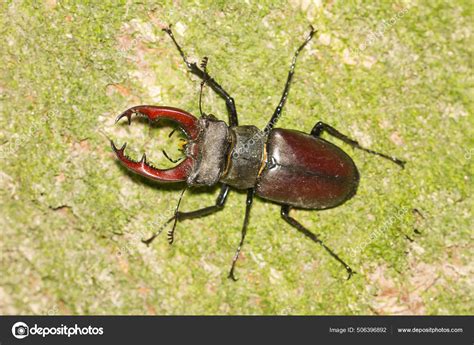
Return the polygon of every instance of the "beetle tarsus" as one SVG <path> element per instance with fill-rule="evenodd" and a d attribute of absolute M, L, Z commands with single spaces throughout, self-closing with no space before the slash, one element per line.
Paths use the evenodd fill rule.
<path fill-rule="evenodd" d="M 176 217 L 174 216 L 173 216 L 165 222 L 166 223 L 162 225 L 159 230 L 154 233 L 151 237 L 145 240 L 142 239 L 141 241 L 148 246 L 150 245 L 153 240 L 161 234 L 163 230 L 166 226 L 168 224 Z"/>
<path fill-rule="evenodd" d="M 155 233 L 154 235 L 149 238 L 145 240 L 141 240 L 142 242 L 143 243 L 147 245 L 148 247 L 151 243 L 157 236 Z"/>
<path fill-rule="evenodd" d="M 176 227 L 177 223 L 179 219 L 180 214 L 179 209 L 182 198 L 187 188 L 186 186 L 181 193 L 173 217 L 171 217 L 165 225 L 174 220 L 172 229 L 168 232 L 168 241 L 170 245 L 173 244 L 174 240 L 174 234 Z"/>
<path fill-rule="evenodd" d="M 354 271 L 348 266 L 346 266 L 346 270 L 348 274 L 348 276 L 346 280 L 348 280 L 355 274 L 356 274 L 358 273 Z"/>
<path fill-rule="evenodd" d="M 235 282 L 239 280 L 234 276 L 234 267 L 232 267 L 232 269 L 230 271 L 228 275 L 228 279 L 230 279 L 234 281 Z"/>
<path fill-rule="evenodd" d="M 392 161 L 397 164 L 403 169 L 405 168 L 406 161 L 404 161 L 394 157 L 392 157 Z"/>
<path fill-rule="evenodd" d="M 232 281 L 236 281 L 239 279 L 235 278 L 235 277 L 234 273 L 236 265 L 237 260 L 238 260 L 241 249 L 241 245 L 240 244 L 233 258 L 231 268 L 229 272 L 228 278 L 234 280 Z M 245 235 L 244 234 L 241 240 L 241 243 L 243 243 L 243 240 Z"/>

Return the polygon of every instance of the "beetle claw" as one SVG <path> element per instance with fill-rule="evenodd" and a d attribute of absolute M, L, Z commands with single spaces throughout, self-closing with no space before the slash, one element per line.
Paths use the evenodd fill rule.
<path fill-rule="evenodd" d="M 358 273 L 354 271 L 348 266 L 347 265 L 346 269 L 348 273 L 348 276 L 346 280 L 348 280 L 355 274 L 356 274 Z"/>
<path fill-rule="evenodd" d="M 127 110 L 118 116 L 117 117 L 115 121 L 115 123 L 119 123 L 117 122 L 124 117 L 127 117 L 128 123 L 128 125 L 132 125 L 131 124 L 132 113 L 133 114 L 137 112 L 133 111 L 133 108 Z"/>
<path fill-rule="evenodd" d="M 149 246 L 151 242 L 155 239 L 156 236 L 155 235 L 145 240 L 141 240 L 141 242 L 145 244 L 147 246 Z"/>
<path fill-rule="evenodd" d="M 231 271 L 228 276 L 228 279 L 230 279 L 234 281 L 235 282 L 239 280 L 236 278 L 235 277 L 233 271 Z"/>
<path fill-rule="evenodd" d="M 405 168 L 406 161 L 401 160 L 396 158 L 394 158 L 394 162 L 400 166 L 402 170 L 403 169 Z"/>

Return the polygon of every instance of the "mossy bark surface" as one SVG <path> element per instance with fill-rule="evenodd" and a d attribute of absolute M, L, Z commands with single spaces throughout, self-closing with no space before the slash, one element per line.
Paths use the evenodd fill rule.
<path fill-rule="evenodd" d="M 210 2 L 98 1 L 4 1 L 0 7 L 2 46 L 0 56 L 0 151 L 3 163 L 0 169 L 0 314 L 473 314 L 474 286 L 472 265 L 474 141 L 473 94 L 473 9 L 470 1 L 323 2 L 319 1 Z M 236 272 L 238 283 L 226 278 L 240 235 L 245 206 L 245 192 L 231 192 L 225 208 L 214 215 L 177 224 L 174 244 L 169 246 L 163 234 L 148 247 L 141 242 L 172 215 L 183 185 L 158 185 L 128 173 L 115 160 L 108 141 L 111 137 L 119 144 L 128 141 L 128 154 L 137 159 L 146 151 L 148 159 L 160 168 L 172 166 L 160 152 L 164 147 L 171 157 L 179 157 L 179 136 L 168 137 L 171 124 L 149 125 L 145 122 L 114 125 L 115 116 L 133 105 L 152 104 L 178 107 L 198 115 L 199 81 L 188 73 L 170 39 L 160 29 L 173 22 L 175 34 L 193 62 L 209 56 L 208 71 L 236 100 L 240 123 L 265 127 L 279 100 L 293 53 L 313 24 L 319 31 L 300 55 L 290 95 L 278 126 L 309 132 L 317 121 L 325 121 L 365 146 L 407 160 L 405 171 L 385 160 L 357 150 L 326 136 L 352 156 L 362 175 L 357 195 L 343 206 L 325 211 L 294 211 L 293 216 L 314 232 L 358 272 L 348 282 L 343 267 L 281 219 L 279 206 L 260 199 L 254 201 L 247 238 Z M 192 210 L 213 204 L 218 191 L 218 187 L 186 191 L 180 209 Z M 206 88 L 203 95 L 203 111 L 227 120 L 224 102 Z"/>

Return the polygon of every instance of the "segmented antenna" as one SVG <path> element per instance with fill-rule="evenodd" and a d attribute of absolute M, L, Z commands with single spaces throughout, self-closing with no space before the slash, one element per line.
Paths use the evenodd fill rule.
<path fill-rule="evenodd" d="M 186 191 L 187 187 L 187 185 L 183 190 L 178 201 L 177 207 L 176 207 L 174 215 L 174 221 L 173 226 L 171 230 L 169 230 L 167 235 L 169 244 L 172 244 L 174 241 L 174 234 L 178 218 L 178 212 L 181 201 L 185 191 Z"/>
<path fill-rule="evenodd" d="M 200 65 L 204 72 L 207 73 L 207 68 L 208 58 L 206 55 L 202 60 L 201 64 Z"/>
<path fill-rule="evenodd" d="M 203 116 L 202 105 L 202 97 L 203 89 L 205 84 L 208 80 L 209 76 L 208 78 L 203 80 L 201 83 L 200 87 L 199 102 L 199 108 L 201 117 Z M 206 76 L 207 74 L 207 68 L 208 58 L 207 56 L 203 58 L 201 63 L 200 66 L 203 70 Z"/>

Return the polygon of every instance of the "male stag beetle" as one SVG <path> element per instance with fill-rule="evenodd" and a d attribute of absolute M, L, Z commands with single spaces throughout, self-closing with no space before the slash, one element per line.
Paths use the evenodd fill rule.
<path fill-rule="evenodd" d="M 220 182 L 221 186 L 215 205 L 189 212 L 178 211 L 180 198 L 175 213 L 164 225 L 174 221 L 173 227 L 169 234 L 170 244 L 173 240 L 176 223 L 183 220 L 209 215 L 223 208 L 231 187 L 247 191 L 246 207 L 240 242 L 234 256 L 228 278 L 236 280 L 234 276 L 235 265 L 245 239 L 252 202 L 255 195 L 281 205 L 281 215 L 283 219 L 314 242 L 318 243 L 336 260 L 346 268 L 349 278 L 355 272 L 316 235 L 288 214 L 292 208 L 322 210 L 339 206 L 355 195 L 359 181 L 359 173 L 351 157 L 338 147 L 319 136 L 324 132 L 339 139 L 352 147 L 388 159 L 403 168 L 405 161 L 360 146 L 358 142 L 342 134 L 334 128 L 322 122 L 317 122 L 309 134 L 290 129 L 274 128 L 280 116 L 288 95 L 298 55 L 315 34 L 313 27 L 305 40 L 295 52 L 281 99 L 267 125 L 262 131 L 251 125 L 239 126 L 234 100 L 206 71 L 207 57 L 199 67 L 196 63 L 190 63 L 174 36 L 170 27 L 163 29 L 170 37 L 189 71 L 201 79 L 201 95 L 203 85 L 207 84 L 215 92 L 225 100 L 229 118 L 229 125 L 213 116 L 203 115 L 198 119 L 186 111 L 172 107 L 144 105 L 130 108 L 117 117 L 116 122 L 126 116 L 130 125 L 132 114 L 143 115 L 150 120 L 167 119 L 176 122 L 188 138 L 184 150 L 186 158 L 174 168 L 164 170 L 156 168 L 147 163 L 145 154 L 138 163 L 124 154 L 126 144 L 119 150 L 112 141 L 112 147 L 120 162 L 131 171 L 160 182 L 186 182 L 187 186 L 212 186 Z M 163 227 L 150 238 L 142 242 L 149 244 L 162 231 Z M 199 103 L 201 110 L 201 96 Z"/>

